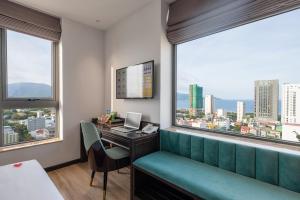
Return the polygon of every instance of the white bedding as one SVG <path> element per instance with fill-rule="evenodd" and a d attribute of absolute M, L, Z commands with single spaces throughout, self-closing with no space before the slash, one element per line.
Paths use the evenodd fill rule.
<path fill-rule="evenodd" d="M 39 163 L 35 160 L 31 160 L 29 161 L 24 161 L 19 167 L 15 167 L 14 164 L 0 166 L 0 199 L 3 200 L 63 200 L 63 198 L 47 174 Z"/>

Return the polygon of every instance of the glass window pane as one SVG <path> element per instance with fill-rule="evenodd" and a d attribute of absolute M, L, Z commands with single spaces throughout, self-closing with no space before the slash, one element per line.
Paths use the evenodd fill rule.
<path fill-rule="evenodd" d="M 7 90 L 7 94 L 8 98 L 51 98 L 53 94 L 52 93 L 52 42 L 47 40 L 24 34 L 8 30 L 7 31 L 7 83 L 8 81 Z"/>
<path fill-rule="evenodd" d="M 242 26 L 182 44 L 177 45 L 177 95 L 176 124 L 195 128 L 216 130 L 230 134 L 231 133 L 296 142 L 300 142 L 300 70 L 299 66 L 300 44 L 299 36 L 300 32 L 300 9 Z"/>
<path fill-rule="evenodd" d="M 3 140 L 4 146 L 21 143 L 42 140 L 57 137 L 56 128 L 56 108 L 29 108 L 27 109 L 7 109 L 3 111 L 3 133 L 4 135 Z"/>

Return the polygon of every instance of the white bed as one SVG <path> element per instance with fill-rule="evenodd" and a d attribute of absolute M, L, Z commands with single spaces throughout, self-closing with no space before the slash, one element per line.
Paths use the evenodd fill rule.
<path fill-rule="evenodd" d="M 35 160 L 21 162 L 21 166 L 16 166 L 13 164 L 2 166 L 0 166 L 0 199 L 3 200 L 63 200 L 63 198 L 45 171 L 39 163 Z"/>

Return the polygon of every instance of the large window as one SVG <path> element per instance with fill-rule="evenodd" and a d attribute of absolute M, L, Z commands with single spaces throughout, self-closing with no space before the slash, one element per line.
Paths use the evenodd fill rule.
<path fill-rule="evenodd" d="M 1 127 L 0 146 L 5 146 L 18 144 L 26 142 L 33 142 L 58 137 L 57 124 L 57 113 L 58 107 L 56 65 L 56 45 L 54 42 L 29 35 L 4 29 L 0 29 L 1 33 L 1 89 L 0 114 Z"/>
<path fill-rule="evenodd" d="M 300 142 L 300 66 L 299 62 L 300 48 L 300 9 L 275 16 L 188 42 L 176 45 L 176 82 L 175 125 L 196 128 L 229 134 L 235 134 L 293 142 Z"/>

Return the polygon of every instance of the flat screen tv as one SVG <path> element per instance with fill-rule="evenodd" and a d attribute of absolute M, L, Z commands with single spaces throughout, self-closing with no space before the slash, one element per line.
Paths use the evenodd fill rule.
<path fill-rule="evenodd" d="M 154 72 L 154 61 L 149 61 L 147 62 L 119 69 L 116 70 L 116 98 L 119 99 L 137 99 L 142 98 L 140 99 L 149 98 L 153 98 L 153 94 Z"/>

